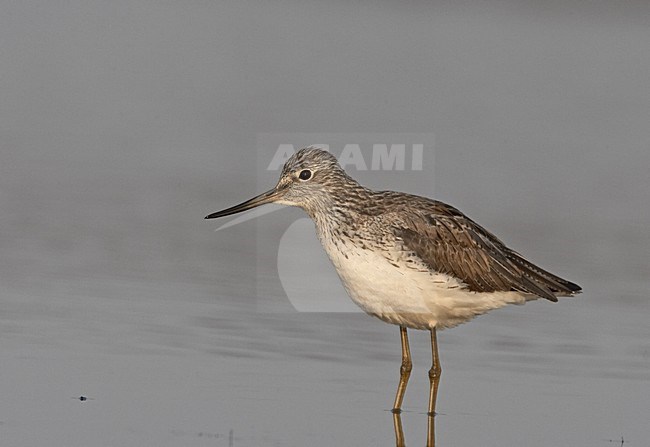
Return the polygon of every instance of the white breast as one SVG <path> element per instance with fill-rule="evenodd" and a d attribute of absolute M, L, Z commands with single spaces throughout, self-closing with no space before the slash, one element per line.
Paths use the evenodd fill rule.
<path fill-rule="evenodd" d="M 441 329 L 456 326 L 490 310 L 510 304 L 523 304 L 526 300 L 535 298 L 516 292 L 477 293 L 467 290 L 466 285 L 454 277 L 441 273 L 431 272 L 423 266 L 414 266 L 402 261 L 390 262 L 388 258 L 376 251 L 362 248 L 352 243 L 343 244 L 340 240 L 334 242 L 330 239 L 325 239 L 322 243 L 351 299 L 366 312 L 387 322 L 417 329 L 429 329 L 433 327 Z"/>

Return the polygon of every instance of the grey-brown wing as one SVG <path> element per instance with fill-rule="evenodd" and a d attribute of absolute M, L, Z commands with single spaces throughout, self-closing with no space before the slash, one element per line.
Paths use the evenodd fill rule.
<path fill-rule="evenodd" d="M 402 219 L 401 224 L 393 226 L 395 234 L 402 242 L 405 250 L 415 253 L 429 268 L 458 278 L 464 282 L 471 291 L 481 292 L 510 291 L 514 290 L 536 295 L 552 301 L 557 301 L 556 295 L 571 294 L 579 291 L 580 287 L 554 275 L 536 266 L 505 246 L 499 239 L 452 207 L 448 207 L 440 212 L 425 213 L 414 215 L 407 219 Z"/>

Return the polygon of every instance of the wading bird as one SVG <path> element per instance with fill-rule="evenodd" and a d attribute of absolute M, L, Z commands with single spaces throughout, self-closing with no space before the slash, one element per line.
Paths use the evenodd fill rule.
<path fill-rule="evenodd" d="M 429 371 L 430 387 L 428 413 L 433 417 L 441 371 L 437 343 L 437 330 L 454 327 L 491 310 L 540 298 L 556 302 L 559 296 L 572 296 L 582 290 L 578 285 L 554 275 L 535 265 L 508 247 L 496 237 L 455 208 L 442 202 L 410 194 L 390 191 L 374 191 L 364 187 L 346 174 L 332 154 L 311 146 L 300 150 L 288 159 L 274 188 L 243 203 L 205 217 L 209 219 L 231 215 L 268 203 L 274 203 L 301 207 L 315 223 L 317 235 L 352 300 L 367 313 L 400 328 L 402 355 L 399 383 L 392 411 L 399 414 L 412 367 L 407 328 L 430 331 L 433 363 Z"/>

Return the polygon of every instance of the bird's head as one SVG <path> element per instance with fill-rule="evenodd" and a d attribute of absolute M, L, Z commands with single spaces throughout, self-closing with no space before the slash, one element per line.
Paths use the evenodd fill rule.
<path fill-rule="evenodd" d="M 350 178 L 340 166 L 334 156 L 328 152 L 314 147 L 309 147 L 300 150 L 291 156 L 284 165 L 279 180 L 274 188 L 242 203 L 206 216 L 206 220 L 230 215 L 245 211 L 267 203 L 276 203 L 285 205 L 301 207 L 312 216 L 324 211 L 334 202 L 337 197 L 342 197 L 346 189 L 359 186 L 357 182 Z"/>

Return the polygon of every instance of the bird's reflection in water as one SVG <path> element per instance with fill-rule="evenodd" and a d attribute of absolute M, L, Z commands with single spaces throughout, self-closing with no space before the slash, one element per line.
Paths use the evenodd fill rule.
<path fill-rule="evenodd" d="M 393 420 L 396 443 L 396 447 L 405 447 L 406 445 L 402 424 L 401 416 L 400 412 L 393 412 Z M 435 447 L 435 416 L 428 413 L 427 417 L 428 421 L 427 426 L 427 440 L 426 447 Z"/>
<path fill-rule="evenodd" d="M 405 447 L 405 443 L 403 431 L 401 418 L 401 414 L 397 412 L 393 412 L 393 421 L 396 440 L 396 447 Z"/>
<path fill-rule="evenodd" d="M 435 447 L 435 414 L 428 414 L 427 416 L 428 420 L 427 427 L 427 442 L 426 446 L 429 447 Z"/>

